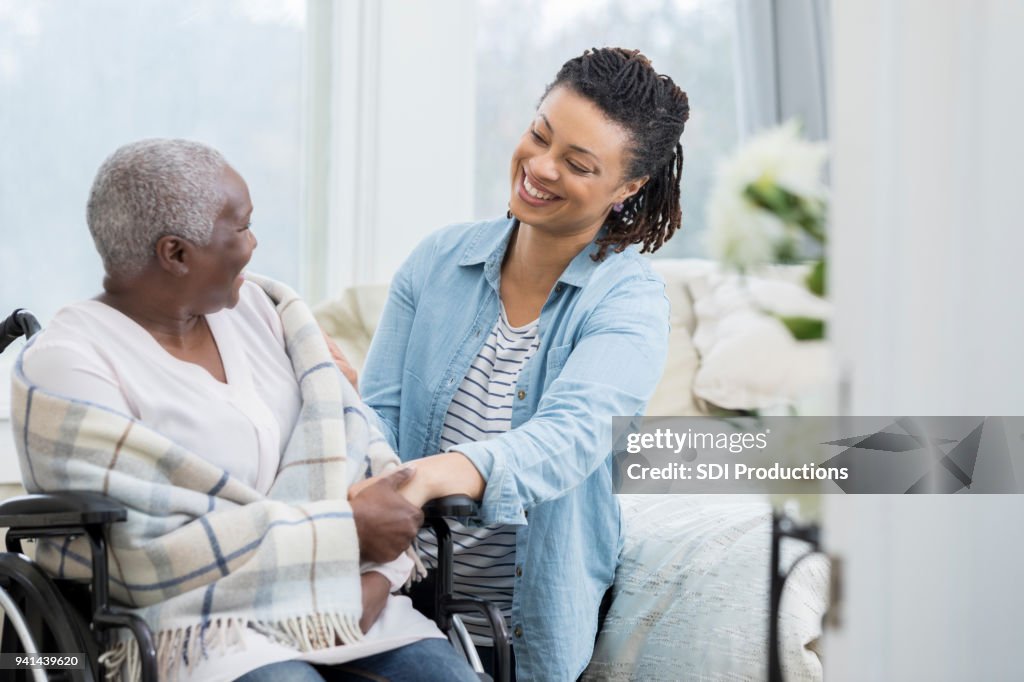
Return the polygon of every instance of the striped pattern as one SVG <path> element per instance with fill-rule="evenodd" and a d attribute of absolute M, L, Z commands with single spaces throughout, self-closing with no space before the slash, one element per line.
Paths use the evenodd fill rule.
<path fill-rule="evenodd" d="M 442 449 L 458 449 L 459 444 L 489 439 L 510 430 L 513 405 L 516 399 L 515 386 L 521 370 L 539 347 L 538 321 L 513 329 L 502 310 L 499 319 L 456 392 L 447 412 L 441 438 Z M 469 528 L 453 523 L 452 537 L 455 550 L 453 568 L 455 597 L 473 596 L 488 600 L 501 609 L 510 624 L 514 580 L 516 529 L 512 526 L 492 526 L 484 528 Z M 463 616 L 464 622 L 477 644 L 490 644 L 489 629 L 481 617 Z M 420 538 L 421 551 L 426 555 L 425 564 L 436 566 L 437 546 L 433 534 L 425 531 Z"/>
<path fill-rule="evenodd" d="M 281 316 L 287 349 L 302 396 L 302 410 L 282 456 L 278 478 L 265 496 L 139 422 L 98 405 L 65 399 L 28 383 L 19 359 L 12 380 L 12 416 L 25 486 L 31 493 L 68 488 L 105 492 L 128 509 L 128 521 L 110 526 L 111 594 L 150 624 L 156 637 L 161 679 L 174 679 L 178 669 L 237 641 L 249 627 L 301 652 L 361 640 L 358 621 L 361 610 L 358 543 L 346 492 L 351 482 L 398 463 L 397 458 L 367 419 L 366 408 L 331 361 L 324 339 L 310 311 L 289 288 L 247 274 L 269 294 Z M 89 576 L 88 545 L 82 539 L 38 542 L 37 561 L 57 576 L 81 580 Z M 122 639 L 103 655 L 109 670 L 119 670 L 127 680 L 139 677 L 139 660 L 134 640 Z"/>

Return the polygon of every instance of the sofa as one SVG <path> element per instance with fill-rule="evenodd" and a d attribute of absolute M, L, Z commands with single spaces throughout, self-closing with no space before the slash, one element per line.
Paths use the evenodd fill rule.
<path fill-rule="evenodd" d="M 767 680 L 767 645 L 771 503 L 756 496 L 690 495 L 621 495 L 626 540 L 613 592 L 613 599 L 584 680 Z M 827 305 L 806 293 L 800 281 L 806 272 L 798 268 L 771 268 L 750 279 L 722 273 L 714 262 L 696 259 L 653 259 L 654 266 L 664 279 L 671 308 L 670 348 L 663 376 L 647 408 L 648 415 L 699 416 L 766 410 L 796 402 L 821 381 L 828 366 L 828 348 L 822 343 L 797 343 L 765 309 L 828 318 Z M 801 563 L 787 583 L 780 610 L 782 666 L 786 680 L 820 680 L 822 675 L 820 640 L 829 582 L 828 563 L 822 556 Z M 314 309 L 319 321 L 359 371 L 363 363 L 388 292 L 384 284 L 354 287 Z M 803 550 L 784 544 L 781 558 L 784 566 Z"/>

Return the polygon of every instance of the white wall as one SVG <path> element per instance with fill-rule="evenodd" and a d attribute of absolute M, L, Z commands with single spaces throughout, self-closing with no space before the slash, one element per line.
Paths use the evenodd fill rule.
<path fill-rule="evenodd" d="M 351 0 L 342 3 L 312 0 L 312 15 L 330 20 L 328 59 L 332 63 L 311 81 L 312 102 L 330 107 L 329 119 L 312 127 L 312 163 L 325 163 L 329 169 L 326 184 L 310 197 L 306 207 L 314 219 L 323 216 L 322 235 L 312 235 L 305 254 L 311 267 L 307 288 L 312 299 L 334 295 L 348 285 L 387 281 L 416 244 L 430 232 L 451 223 L 471 219 L 473 207 L 475 100 L 475 2 L 469 0 L 429 3 L 410 0 Z M 317 159 L 323 139 L 329 140 L 327 158 Z M 312 59 L 324 58 L 314 49 Z"/>
<path fill-rule="evenodd" d="M 836 324 L 837 342 L 848 357 L 854 360 L 854 408 L 925 413 L 1021 414 L 1024 403 L 1024 353 L 1020 352 L 1024 326 L 1019 304 L 1024 285 L 1024 216 L 1020 208 L 1024 94 L 1019 69 L 1024 60 L 1024 4 L 1011 0 L 870 0 L 835 3 L 836 86 L 835 107 L 834 292 L 841 315 Z"/>
<path fill-rule="evenodd" d="M 1019 69 L 1024 60 L 1024 4 L 1013 0 L 864 0 L 833 2 L 835 97 L 833 104 L 834 177 L 832 283 L 838 315 L 833 332 L 849 386 L 852 414 L 941 414 L 1024 415 L 1024 315 L 1020 314 L 1024 279 L 1024 238 L 1020 182 L 1024 148 L 1019 120 L 1024 104 Z M 828 680 L 909 680 L 1018 679 L 1024 592 L 1018 581 L 1024 567 L 1024 496 L 828 497 L 825 507 L 826 542 L 847 567 L 842 629 L 828 634 L 825 662 Z"/>

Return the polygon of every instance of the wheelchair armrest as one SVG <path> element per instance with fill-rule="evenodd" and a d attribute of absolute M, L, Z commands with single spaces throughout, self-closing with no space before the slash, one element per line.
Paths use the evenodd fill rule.
<path fill-rule="evenodd" d="M 451 495 L 428 501 L 423 507 L 424 519 L 427 520 L 449 517 L 454 518 L 471 518 L 479 515 L 479 503 L 466 495 Z"/>
<path fill-rule="evenodd" d="M 81 527 L 101 525 L 124 521 L 127 515 L 124 507 L 110 498 L 97 492 L 85 491 L 67 491 L 26 495 L 9 499 L 0 503 L 0 526 L 16 530 L 42 529 L 54 527 Z"/>
<path fill-rule="evenodd" d="M 71 536 L 85 534 L 88 538 L 91 551 L 92 574 L 90 584 L 91 628 L 101 647 L 105 649 L 110 643 L 110 631 L 119 628 L 127 628 L 135 638 L 142 652 L 140 659 L 142 681 L 157 681 L 156 650 L 154 637 L 144 620 L 136 615 L 110 606 L 106 532 L 109 524 L 126 521 L 127 511 L 123 505 L 104 495 L 93 491 L 64 491 L 19 496 L 0 503 L 0 528 L 7 527 L 6 541 L 8 552 L 21 553 L 20 539 L 50 536 Z"/>

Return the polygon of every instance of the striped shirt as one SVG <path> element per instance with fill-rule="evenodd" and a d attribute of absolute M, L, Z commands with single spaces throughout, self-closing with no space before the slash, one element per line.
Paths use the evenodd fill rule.
<path fill-rule="evenodd" d="M 453 398 L 445 418 L 441 438 L 441 450 L 455 449 L 460 444 L 490 439 L 510 430 L 515 387 L 520 372 L 539 346 L 538 321 L 517 328 L 509 325 L 503 308 L 495 327 L 469 369 Z M 482 598 L 495 604 L 502 611 L 509 629 L 514 583 L 516 530 L 514 526 L 499 525 L 482 528 L 469 528 L 452 522 L 454 597 L 459 598 L 469 596 Z M 481 617 L 463 615 L 462 619 L 477 644 L 490 645 L 490 630 Z M 433 532 L 425 531 L 420 534 L 420 544 L 427 566 L 436 566 L 437 547 Z"/>

